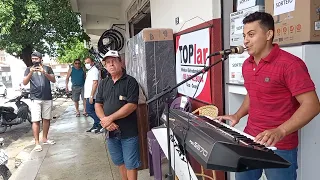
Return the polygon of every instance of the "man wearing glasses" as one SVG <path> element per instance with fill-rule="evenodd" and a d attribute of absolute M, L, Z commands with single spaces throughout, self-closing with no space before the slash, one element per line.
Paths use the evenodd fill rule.
<path fill-rule="evenodd" d="M 69 79 L 71 76 L 72 88 L 72 99 L 74 102 L 76 110 L 76 117 L 80 117 L 79 104 L 80 98 L 80 94 L 83 101 L 83 115 L 87 117 L 88 115 L 86 111 L 86 101 L 84 98 L 84 86 L 86 74 L 84 70 L 81 66 L 81 62 L 79 59 L 75 59 L 73 65 L 69 70 L 67 74 L 66 81 L 66 88 L 67 94 L 69 91 L 68 87 Z"/>

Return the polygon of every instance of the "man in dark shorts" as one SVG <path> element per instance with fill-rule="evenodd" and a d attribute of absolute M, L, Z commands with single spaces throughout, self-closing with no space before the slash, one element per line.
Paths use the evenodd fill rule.
<path fill-rule="evenodd" d="M 82 66 L 81 68 L 81 63 L 80 59 L 75 59 L 73 65 L 69 70 L 67 74 L 66 81 L 66 88 L 67 94 L 69 91 L 68 87 L 69 79 L 71 76 L 72 88 L 72 99 L 74 102 L 76 110 L 76 116 L 79 117 L 80 115 L 79 108 L 80 94 L 83 101 L 83 115 L 88 116 L 88 115 L 86 112 L 86 101 L 84 98 L 84 86 L 86 74 Z"/>
<path fill-rule="evenodd" d="M 100 82 L 96 99 L 95 109 L 98 117 L 100 118 L 102 127 L 108 130 L 107 134 L 108 140 L 107 138 L 108 149 L 112 160 L 115 165 L 119 166 L 120 173 L 123 179 L 133 180 L 137 180 L 137 169 L 141 164 L 140 160 L 138 136 L 137 117 L 136 112 L 139 96 L 139 86 L 136 80 L 132 77 L 126 74 L 125 70 L 122 67 L 120 56 L 117 51 L 113 51 L 109 50 L 106 54 L 104 58 L 106 62 L 106 68 L 110 75 L 108 76 Z"/>

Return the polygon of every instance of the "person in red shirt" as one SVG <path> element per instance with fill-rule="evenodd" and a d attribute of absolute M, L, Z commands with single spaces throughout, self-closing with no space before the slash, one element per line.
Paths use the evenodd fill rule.
<path fill-rule="evenodd" d="M 244 28 L 243 32 L 244 40 L 244 44 L 250 56 L 243 64 L 242 71 L 244 79 L 244 85 L 248 93 L 247 93 L 241 106 L 235 114 L 231 115 L 219 116 L 219 120 L 225 119 L 231 121 L 231 126 L 237 125 L 240 119 L 248 114 L 248 121 L 244 131 L 245 132 L 255 137 L 255 141 L 264 145 L 277 147 L 275 153 L 290 162 L 291 166 L 287 168 L 264 169 L 268 180 L 296 180 L 298 164 L 297 162 L 298 130 L 303 127 L 319 114 L 320 108 L 319 100 L 315 90 L 314 84 L 310 77 L 308 70 L 304 62 L 299 58 L 279 48 L 278 44 L 273 44 L 274 32 L 274 20 L 271 14 L 263 12 L 254 12 L 243 19 Z M 236 180 L 256 180 L 260 178 L 262 174 L 262 169 L 259 169 L 236 173 Z"/>

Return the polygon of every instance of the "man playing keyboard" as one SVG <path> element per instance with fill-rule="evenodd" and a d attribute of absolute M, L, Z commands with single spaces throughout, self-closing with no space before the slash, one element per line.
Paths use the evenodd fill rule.
<path fill-rule="evenodd" d="M 316 93 L 314 84 L 310 77 L 305 63 L 299 58 L 285 51 L 281 50 L 277 44 L 273 44 L 274 32 L 274 20 L 271 14 L 260 12 L 256 12 L 249 15 L 243 20 L 244 28 L 243 32 L 244 38 L 244 43 L 250 56 L 243 64 L 242 71 L 244 79 L 244 85 L 248 93 L 239 109 L 235 114 L 218 117 L 219 121 L 223 119 L 231 121 L 231 126 L 236 125 L 240 119 L 248 114 L 248 121 L 244 131 L 245 132 L 255 137 L 255 141 L 264 145 L 276 147 L 275 153 L 291 163 L 290 168 L 274 169 L 264 169 L 268 180 L 296 180 L 298 164 L 297 162 L 298 130 L 311 121 L 315 116 L 319 114 L 320 109 L 319 100 Z M 262 174 L 262 169 L 236 173 L 236 180 L 258 180 Z"/>

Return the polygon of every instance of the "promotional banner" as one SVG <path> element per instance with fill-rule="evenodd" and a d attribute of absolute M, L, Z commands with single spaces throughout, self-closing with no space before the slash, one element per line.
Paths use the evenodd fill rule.
<path fill-rule="evenodd" d="M 203 29 L 180 35 L 176 37 L 176 72 L 177 84 L 184 80 L 201 70 L 206 66 L 208 66 L 210 62 L 206 57 L 210 54 L 210 28 Z M 210 70 L 202 75 L 202 73 L 178 87 L 178 93 L 191 97 L 193 97 L 204 102 L 211 103 L 211 97 L 210 74 Z"/>
<path fill-rule="evenodd" d="M 244 62 L 249 56 L 248 52 L 246 50 L 244 53 L 240 54 L 233 54 L 229 55 L 229 83 L 238 84 L 244 84 L 244 81 L 242 73 L 242 66 Z"/>

